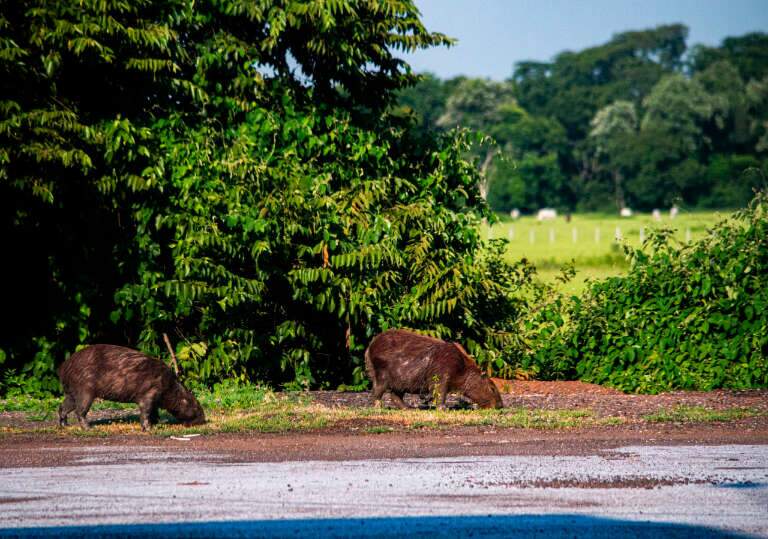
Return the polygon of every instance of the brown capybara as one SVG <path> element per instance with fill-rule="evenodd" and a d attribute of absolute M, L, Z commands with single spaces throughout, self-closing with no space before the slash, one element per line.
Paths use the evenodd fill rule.
<path fill-rule="evenodd" d="M 450 392 L 459 392 L 483 408 L 503 408 L 501 395 L 493 382 L 483 375 L 476 363 L 458 343 L 444 341 L 405 330 L 395 329 L 386 331 L 374 337 L 365 352 L 366 371 L 372 382 L 372 403 L 379 401 L 385 392 L 390 391 L 394 404 L 402 408 L 408 407 L 402 400 L 405 393 L 428 394 L 436 391 L 440 407 L 444 409 L 446 396 Z"/>
<path fill-rule="evenodd" d="M 114 345 L 96 344 L 74 353 L 59 368 L 59 377 L 64 388 L 65 398 L 59 409 L 59 425 L 66 426 L 68 414 L 73 410 L 82 428 L 89 428 L 86 416 L 95 397 L 120 402 L 135 402 L 139 405 L 142 430 L 146 430 L 158 420 L 158 408 L 163 408 L 187 426 L 205 423 L 204 411 L 193 394 L 183 386 L 171 369 L 161 361 L 129 348 Z"/>

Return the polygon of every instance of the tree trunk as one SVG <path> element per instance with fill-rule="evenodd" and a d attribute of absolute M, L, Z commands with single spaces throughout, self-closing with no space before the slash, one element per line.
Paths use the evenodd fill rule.
<path fill-rule="evenodd" d="M 615 198 L 617 207 L 617 211 L 620 212 L 625 207 L 625 201 L 623 189 L 623 176 L 619 170 L 614 170 L 613 174 L 614 186 Z"/>
<path fill-rule="evenodd" d="M 489 181 L 487 176 L 487 172 L 492 162 L 496 152 L 495 152 L 494 148 L 489 148 L 487 152 L 483 162 L 480 168 L 480 173 L 481 177 L 479 185 L 480 194 L 483 200 L 487 200 L 487 197 L 489 185 Z"/>

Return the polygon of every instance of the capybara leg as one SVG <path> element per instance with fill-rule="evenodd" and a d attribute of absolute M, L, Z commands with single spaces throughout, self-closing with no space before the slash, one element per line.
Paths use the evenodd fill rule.
<path fill-rule="evenodd" d="M 157 395 L 154 393 L 146 394 L 139 403 L 141 427 L 143 431 L 149 430 L 153 424 L 157 421 Z"/>
<path fill-rule="evenodd" d="M 440 384 L 440 404 L 439 408 L 442 410 L 446 409 L 445 403 L 445 399 L 448 398 L 448 380 Z"/>
<path fill-rule="evenodd" d="M 146 431 L 150 429 L 152 425 L 151 418 L 151 410 L 144 409 L 146 408 L 140 405 L 140 422 L 142 431 Z"/>
<path fill-rule="evenodd" d="M 75 413 L 80 425 L 84 429 L 88 429 L 90 426 L 86 418 L 87 415 L 94 399 L 92 395 L 88 394 L 86 395 L 80 395 L 77 399 L 75 405 Z"/>
<path fill-rule="evenodd" d="M 383 384 L 378 384 L 374 383 L 370 398 L 370 405 L 372 406 L 381 407 L 381 400 L 386 388 Z"/>
<path fill-rule="evenodd" d="M 404 392 L 396 392 L 392 391 L 391 396 L 393 404 L 399 408 L 404 409 L 408 409 L 409 407 L 403 400 Z"/>
<path fill-rule="evenodd" d="M 75 401 L 71 394 L 66 393 L 64 400 L 60 406 L 58 411 L 59 419 L 59 426 L 62 427 L 66 426 L 67 422 L 67 415 L 75 409 Z"/>
<path fill-rule="evenodd" d="M 441 411 L 446 409 L 446 400 L 448 392 L 448 384 L 447 380 L 443 380 L 445 381 L 441 381 L 438 387 L 439 392 L 438 399 L 438 407 Z"/>

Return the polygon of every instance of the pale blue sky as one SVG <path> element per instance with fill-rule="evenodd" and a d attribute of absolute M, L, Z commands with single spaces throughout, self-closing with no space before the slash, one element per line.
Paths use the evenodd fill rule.
<path fill-rule="evenodd" d="M 464 75 L 502 80 L 510 76 L 515 62 L 523 60 L 547 61 L 563 50 L 578 50 L 606 42 L 616 33 L 653 27 L 661 24 L 682 23 L 690 28 L 688 46 L 698 43 L 717 46 L 724 37 L 755 31 L 768 32 L 768 0 L 416 0 L 428 30 L 442 32 L 459 40 L 458 44 L 450 49 L 442 48 L 418 52 L 404 57 L 417 72 L 430 71 L 443 78 Z"/>

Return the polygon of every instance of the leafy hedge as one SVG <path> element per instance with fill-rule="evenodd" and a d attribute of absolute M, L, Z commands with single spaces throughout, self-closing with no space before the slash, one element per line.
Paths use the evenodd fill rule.
<path fill-rule="evenodd" d="M 594 282 L 582 296 L 568 301 L 558 297 L 527 321 L 529 334 L 536 332 L 534 343 L 523 362 L 543 376 L 573 378 L 606 385 L 633 392 L 656 392 L 673 389 L 751 388 L 768 386 L 768 199 L 764 193 L 758 195 L 748 208 L 718 222 L 705 238 L 691 244 L 676 244 L 669 230 L 662 230 L 649 235 L 641 249 L 627 249 L 631 267 L 627 275 Z"/>
<path fill-rule="evenodd" d="M 303 386 L 360 381 L 362 349 L 372 333 L 393 325 L 404 325 L 467 341 L 483 363 L 501 361 L 502 351 L 514 341 L 511 322 L 519 313 L 516 296 L 524 275 L 502 261 L 500 246 L 483 247 L 477 224 L 490 215 L 478 191 L 476 165 L 466 159 L 467 138 L 461 133 L 419 137 L 412 117 L 388 113 L 398 91 L 418 80 L 399 54 L 452 42 L 448 37 L 425 29 L 413 0 L 277 0 L 272 2 L 193 0 L 32 0 L 0 3 L 0 232 L 13 259 L 0 287 L 7 306 L 0 314 L 0 390 L 46 394 L 59 389 L 55 369 L 75 348 L 94 342 L 129 344 L 154 354 L 166 354 L 159 334 L 172 335 L 188 376 L 204 384 L 235 376 Z"/>
<path fill-rule="evenodd" d="M 148 179 L 148 183 L 163 186 L 154 204 L 136 204 L 138 279 L 117 291 L 113 322 L 140 325 L 139 345 L 150 350 L 157 347 L 163 330 L 182 338 L 180 357 L 188 376 L 205 383 L 232 377 L 288 382 L 302 388 L 345 381 L 357 384 L 363 381 L 362 353 L 371 336 L 389 327 L 412 326 L 446 338 L 462 338 L 483 364 L 501 361 L 501 350 L 515 340 L 510 330 L 523 302 L 516 296 L 528 277 L 502 259 L 503 245 L 484 245 L 479 238 L 479 220 L 488 213 L 478 194 L 476 166 L 463 158 L 468 143 L 459 132 L 429 145 L 410 138 L 408 127 L 382 122 L 380 129 L 362 129 L 336 110 L 298 110 L 287 95 L 280 110 L 255 109 L 238 125 L 223 129 L 214 123 L 195 129 L 176 121 L 158 123 L 153 130 L 162 141 L 156 167 L 161 177 Z"/>

